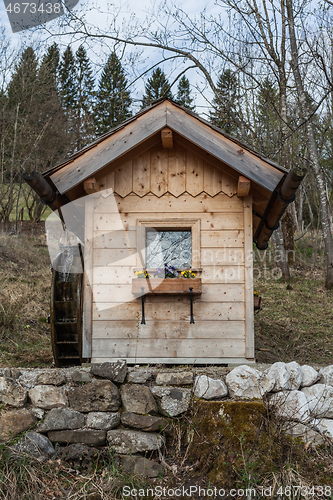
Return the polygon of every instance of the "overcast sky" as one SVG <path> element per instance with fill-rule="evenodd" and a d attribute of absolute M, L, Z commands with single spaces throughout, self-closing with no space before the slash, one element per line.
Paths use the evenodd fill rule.
<path fill-rule="evenodd" d="M 143 23 L 153 10 L 149 1 L 128 0 L 121 2 L 111 3 L 106 0 L 88 0 L 88 2 L 80 1 L 73 10 L 73 13 L 84 13 L 89 24 L 108 30 L 113 18 L 112 12 L 117 11 L 119 23 L 125 19 L 125 26 L 129 25 L 132 13 Z M 11 39 L 19 46 L 33 45 L 41 55 L 47 46 L 55 41 L 63 48 L 72 40 L 68 37 L 49 37 L 42 27 L 32 30 L 27 30 L 13 34 L 11 30 L 4 4 L 4 0 L 0 0 L 0 22 L 7 28 L 7 32 Z M 144 57 L 146 62 L 139 64 L 135 63 L 130 69 L 124 57 L 124 65 L 129 72 L 129 81 L 153 64 L 159 63 L 162 54 L 155 50 L 145 49 L 143 55 L 138 61 L 142 61 Z M 202 89 L 204 84 L 202 75 L 195 69 L 187 71 L 186 75 L 189 79 L 192 87 L 192 94 L 196 101 L 197 113 L 204 114 L 207 110 L 207 103 L 204 97 L 197 93 L 195 88 L 198 84 Z M 95 71 L 100 71 L 113 45 L 90 43 L 86 46 L 90 58 L 95 66 Z M 195 16 L 206 7 L 209 14 L 213 14 L 217 9 L 214 2 L 210 2 L 208 8 L 203 0 L 183 0 L 182 3 L 177 2 L 177 6 L 182 8 L 188 15 Z M 140 99 L 144 90 L 144 83 L 149 75 L 149 73 L 132 85 L 130 89 L 136 103 Z M 186 64 L 181 60 L 176 67 L 167 64 L 161 65 L 167 74 L 170 82 L 174 79 L 177 73 L 185 68 Z M 57 33 L 57 21 L 52 21 L 44 25 L 53 33 Z M 74 50 L 78 47 L 79 43 L 73 45 Z M 206 97 L 211 98 L 210 94 L 207 90 Z M 172 90 L 176 94 L 176 84 Z M 129 57 L 129 50 L 125 55 Z M 27 0 L 20 0 L 27 3 Z M 109 15 L 104 14 L 108 11 Z"/>

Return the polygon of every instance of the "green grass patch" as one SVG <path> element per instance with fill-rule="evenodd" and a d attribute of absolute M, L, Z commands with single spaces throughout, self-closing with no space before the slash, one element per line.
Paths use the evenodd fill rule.
<path fill-rule="evenodd" d="M 31 188 L 27 185 L 23 184 L 21 188 L 21 191 L 19 189 L 19 184 L 14 184 L 14 202 L 11 211 L 9 219 L 11 221 L 16 221 L 16 212 L 18 215 L 18 220 L 21 220 L 21 212 L 23 208 L 23 220 L 28 221 L 30 220 L 25 197 L 31 192 Z M 1 199 L 3 199 L 3 203 L 5 203 L 7 199 L 7 186 L 5 185 L 0 186 L 0 191 Z M 45 207 L 40 219 L 41 221 L 45 221 L 52 212 L 51 208 L 45 206 Z M 17 207 L 17 197 L 20 191 L 20 196 Z M 31 194 L 29 202 L 31 204 Z"/>

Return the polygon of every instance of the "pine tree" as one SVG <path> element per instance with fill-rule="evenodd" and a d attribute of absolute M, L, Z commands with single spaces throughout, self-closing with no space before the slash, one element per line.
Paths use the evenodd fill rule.
<path fill-rule="evenodd" d="M 2 191 L 3 199 L 0 195 L 0 204 L 1 216 L 5 221 L 9 219 L 10 215 L 16 204 L 18 194 L 16 186 L 21 185 L 20 168 L 29 157 L 31 150 L 31 145 L 35 142 L 37 131 L 36 123 L 39 113 L 39 104 L 37 92 L 38 86 L 38 77 L 37 73 L 38 65 L 38 60 L 32 47 L 29 47 L 23 51 L 19 60 L 16 64 L 7 88 L 7 99 L 4 99 L 2 103 L 5 107 L 3 117 L 5 120 L 1 125 L 2 133 L 1 141 L 2 157 Z"/>
<path fill-rule="evenodd" d="M 90 62 L 87 55 L 86 51 L 82 45 L 77 50 L 75 55 L 77 71 L 76 92 L 76 97 L 74 106 L 76 117 L 76 133 L 77 149 L 80 150 L 84 145 L 87 142 L 91 139 L 93 129 L 92 120 L 93 95 L 94 93 L 94 80 Z"/>
<path fill-rule="evenodd" d="M 28 47 L 22 54 L 20 60 L 15 67 L 15 68 L 8 86 L 7 93 L 9 101 L 9 108 L 17 107 L 15 106 L 20 102 L 20 113 L 23 113 L 34 105 L 34 96 L 37 85 L 38 76 L 37 76 L 38 60 L 32 47 Z"/>
<path fill-rule="evenodd" d="M 58 78 L 58 74 L 60 58 L 60 54 L 58 45 L 54 42 L 50 47 L 48 47 L 47 51 L 43 57 L 41 67 L 46 67 L 47 69 L 48 74 L 53 77 L 54 81 L 54 85 L 56 88 Z"/>
<path fill-rule="evenodd" d="M 60 160 L 61 157 L 69 150 L 70 146 L 69 138 L 66 135 L 66 114 L 62 107 L 57 85 L 60 55 L 58 46 L 55 42 L 47 50 L 43 58 L 38 72 L 39 92 L 39 106 L 40 110 L 39 121 L 40 130 L 46 129 L 42 137 L 36 150 L 38 152 L 36 161 L 40 166 L 41 170 L 49 168 Z"/>
<path fill-rule="evenodd" d="M 229 134 L 235 134 L 238 128 L 232 115 L 236 112 L 235 107 L 237 99 L 237 80 L 235 75 L 228 68 L 221 73 L 217 85 L 218 95 L 213 98 L 213 111 L 210 112 L 210 120 L 214 125 L 223 129 Z"/>
<path fill-rule="evenodd" d="M 72 144 L 71 152 L 74 152 L 76 148 L 75 141 L 76 120 L 75 119 L 75 106 L 77 94 L 77 75 L 74 55 L 69 44 L 62 56 L 62 58 L 59 66 L 58 79 L 59 84 L 58 84 L 61 103 L 65 113 L 66 119 L 65 131 L 66 131 L 68 141 Z"/>
<path fill-rule="evenodd" d="M 59 69 L 59 77 L 60 95 L 63 106 L 65 110 L 70 111 L 74 109 L 76 98 L 76 82 L 77 76 L 75 64 L 75 59 L 70 44 L 66 49 L 63 54 Z"/>
<path fill-rule="evenodd" d="M 153 72 L 151 78 L 149 78 L 147 83 L 145 86 L 145 94 L 142 100 L 142 108 L 146 107 L 156 100 L 162 97 L 173 99 L 173 96 L 170 88 L 170 84 L 166 77 L 165 73 L 158 67 Z"/>
<path fill-rule="evenodd" d="M 130 106 L 132 101 L 130 97 L 130 93 L 126 90 L 127 86 L 127 81 L 124 70 L 115 52 L 113 52 L 109 57 L 102 72 L 96 97 L 96 102 L 94 110 L 94 115 L 95 131 L 97 135 L 103 134 L 112 128 L 118 125 L 131 116 Z"/>
<path fill-rule="evenodd" d="M 8 98 L 7 107 L 9 122 L 8 138 L 12 143 L 8 142 L 8 155 L 13 157 L 17 160 L 17 165 L 25 159 L 31 150 L 31 144 L 33 144 L 38 133 L 38 126 L 35 125 L 38 121 L 40 112 L 40 101 L 38 75 L 38 60 L 32 47 L 28 47 L 23 52 L 19 61 L 16 65 L 7 88 L 7 94 Z"/>
<path fill-rule="evenodd" d="M 53 100 L 55 99 L 59 102 L 58 88 L 57 84 L 58 78 L 58 74 L 60 55 L 58 45 L 55 43 L 48 48 L 42 59 L 42 62 L 38 71 L 38 79 L 43 95 L 43 102 L 47 99 Z"/>
<path fill-rule="evenodd" d="M 259 151 L 266 156 L 270 156 L 272 152 L 276 151 L 279 147 L 279 143 L 281 136 L 280 128 L 281 122 L 278 114 L 279 104 L 279 93 L 277 88 L 272 83 L 269 78 L 265 78 L 261 85 L 260 89 L 257 96 L 256 116 L 257 124 L 257 139 L 258 143 L 256 146 Z"/>
<path fill-rule="evenodd" d="M 192 104 L 194 99 L 190 97 L 190 85 L 189 80 L 185 77 L 187 76 L 183 75 L 178 84 L 176 102 L 182 106 L 192 111 L 195 111 L 195 105 Z"/>

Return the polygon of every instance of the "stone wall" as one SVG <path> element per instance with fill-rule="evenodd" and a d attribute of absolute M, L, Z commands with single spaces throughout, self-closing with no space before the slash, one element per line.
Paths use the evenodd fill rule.
<path fill-rule="evenodd" d="M 85 367 L 61 369 L 0 369 L 0 397 L 1 401 L 0 424 L 0 441 L 9 445 L 12 452 L 19 453 L 26 452 L 42 460 L 55 455 L 55 443 L 61 451 L 74 458 L 91 454 L 102 447 L 109 447 L 119 456 L 124 468 L 155 477 L 162 469 L 162 465 L 143 456 L 146 452 L 164 449 L 165 435 L 172 419 L 186 413 L 192 398 L 217 401 L 265 399 L 286 422 L 295 422 L 292 426 L 286 424 L 286 431 L 295 436 L 300 436 L 316 445 L 322 443 L 324 439 L 333 439 L 333 365 L 318 369 L 308 366 L 301 366 L 295 362 L 289 363 L 278 363 L 258 369 L 245 365 L 233 368 L 219 367 L 198 368 L 194 367 L 168 369 L 152 367 L 140 367 L 128 368 L 125 361 Z"/>

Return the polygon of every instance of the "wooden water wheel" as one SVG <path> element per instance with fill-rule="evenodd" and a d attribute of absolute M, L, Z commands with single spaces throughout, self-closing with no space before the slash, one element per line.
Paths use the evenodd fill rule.
<path fill-rule="evenodd" d="M 83 293 L 82 282 L 83 284 L 83 261 L 81 247 L 71 247 L 72 256 L 66 267 L 65 262 L 68 257 L 68 253 L 64 252 L 59 254 L 55 260 L 52 267 L 51 306 L 50 319 L 52 348 L 55 363 L 57 367 L 80 365 L 82 360 L 82 315 Z"/>

